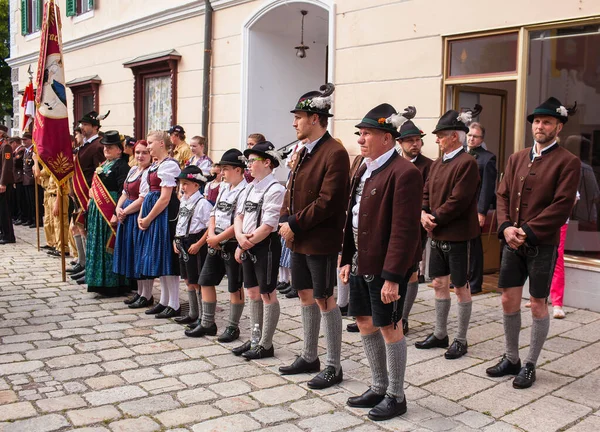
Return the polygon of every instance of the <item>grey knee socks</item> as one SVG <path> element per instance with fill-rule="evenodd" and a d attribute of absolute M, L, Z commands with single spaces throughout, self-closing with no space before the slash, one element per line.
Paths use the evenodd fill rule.
<path fill-rule="evenodd" d="M 262 332 L 262 336 L 259 344 L 263 347 L 267 349 L 271 348 L 273 344 L 273 336 L 279 319 L 280 313 L 280 305 L 277 301 L 276 303 L 268 304 L 264 307 L 265 311 L 264 323 Z"/>
<path fill-rule="evenodd" d="M 411 310 L 418 293 L 418 282 L 409 282 L 407 286 L 407 290 L 404 302 L 402 317 L 403 321 L 407 321 Z"/>
<path fill-rule="evenodd" d="M 301 306 L 301 315 L 303 327 L 304 338 L 304 342 L 302 356 L 307 362 L 314 362 L 318 356 L 318 342 L 321 318 L 321 313 L 317 303 L 312 303 L 314 304 Z"/>
<path fill-rule="evenodd" d="M 249 300 L 250 311 L 251 329 L 254 329 L 255 324 L 259 324 L 259 326 L 262 330 L 263 324 L 263 302 L 261 298 L 257 300 Z"/>
<path fill-rule="evenodd" d="M 386 364 L 386 349 L 384 340 L 380 330 L 378 330 L 374 333 L 361 336 L 366 357 L 370 366 L 372 377 L 372 382 L 371 387 L 372 391 L 380 395 L 384 395 L 387 391 L 388 387 L 388 376 Z"/>
<path fill-rule="evenodd" d="M 514 364 L 519 360 L 519 337 L 521 329 L 521 312 L 519 311 L 509 314 L 504 313 L 503 321 L 505 336 L 505 355 L 510 362 Z"/>
<path fill-rule="evenodd" d="M 199 317 L 198 303 L 196 291 L 192 290 L 187 292 L 189 300 L 189 307 L 190 307 L 188 316 L 191 318 L 196 319 Z"/>
<path fill-rule="evenodd" d="M 389 384 L 387 392 L 390 396 L 397 398 L 398 402 L 404 400 L 404 379 L 407 361 L 407 350 L 405 337 L 399 341 L 391 344 L 386 344 L 386 353 L 389 376 Z"/>
<path fill-rule="evenodd" d="M 456 338 L 459 342 L 466 343 L 467 341 L 466 336 L 470 321 L 471 314 L 472 310 L 472 301 L 467 302 L 458 302 L 458 330 Z"/>
<path fill-rule="evenodd" d="M 341 354 L 342 332 L 342 316 L 339 307 L 335 306 L 332 310 L 322 313 L 325 326 L 325 335 L 327 347 L 327 353 L 326 366 L 333 366 L 338 374 L 341 367 Z"/>
<path fill-rule="evenodd" d="M 85 267 L 86 263 L 86 257 L 85 248 L 82 237 L 81 235 L 74 235 L 75 242 L 78 255 L 78 260 L 79 264 L 83 267 Z"/>
<path fill-rule="evenodd" d="M 244 303 L 237 304 L 235 303 L 230 303 L 229 324 L 229 326 L 234 327 L 239 327 L 239 323 L 244 309 Z"/>
<path fill-rule="evenodd" d="M 548 334 L 550 325 L 549 316 L 542 318 L 533 318 L 533 321 L 531 331 L 530 347 L 528 355 L 526 359 L 525 358 L 525 363 L 531 363 L 536 364 Z"/>
<path fill-rule="evenodd" d="M 439 339 L 443 339 L 448 335 L 447 330 L 447 324 L 449 312 L 451 304 L 451 299 L 437 299 L 436 297 L 435 301 L 436 323 L 435 325 L 434 336 Z"/>
<path fill-rule="evenodd" d="M 209 302 L 203 301 L 202 304 L 203 311 L 201 325 L 206 328 L 211 327 L 215 322 L 215 318 L 216 302 Z"/>

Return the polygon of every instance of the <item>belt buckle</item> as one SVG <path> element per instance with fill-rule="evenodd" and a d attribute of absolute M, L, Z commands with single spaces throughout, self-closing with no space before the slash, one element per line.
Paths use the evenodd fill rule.
<path fill-rule="evenodd" d="M 451 250 L 451 246 L 449 242 L 445 241 L 441 241 L 440 244 L 440 248 L 442 251 L 443 252 L 448 252 Z"/>
<path fill-rule="evenodd" d="M 217 250 L 211 247 L 209 247 L 208 250 L 208 254 L 212 256 L 216 255 L 217 251 Z"/>
<path fill-rule="evenodd" d="M 365 282 L 369 283 L 373 281 L 375 276 L 373 275 L 366 275 L 362 278 L 364 278 Z"/>

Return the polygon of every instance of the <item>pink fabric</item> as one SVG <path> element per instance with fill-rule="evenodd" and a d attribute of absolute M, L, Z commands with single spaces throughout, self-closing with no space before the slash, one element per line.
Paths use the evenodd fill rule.
<path fill-rule="evenodd" d="M 568 226 L 568 224 L 564 224 L 561 228 L 560 235 L 560 242 L 558 248 L 558 253 L 555 267 L 550 292 L 550 296 L 553 306 L 563 306 L 563 298 L 565 286 L 564 256 L 564 248 Z"/>

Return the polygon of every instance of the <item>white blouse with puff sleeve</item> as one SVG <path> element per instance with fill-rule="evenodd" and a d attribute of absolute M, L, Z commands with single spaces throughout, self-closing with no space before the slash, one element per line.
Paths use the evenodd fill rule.
<path fill-rule="evenodd" d="M 162 162 L 159 166 L 157 174 L 161 180 L 160 187 L 176 187 L 177 185 L 175 178 L 180 174 L 181 170 L 179 164 L 176 160 L 172 159 L 167 159 Z"/>

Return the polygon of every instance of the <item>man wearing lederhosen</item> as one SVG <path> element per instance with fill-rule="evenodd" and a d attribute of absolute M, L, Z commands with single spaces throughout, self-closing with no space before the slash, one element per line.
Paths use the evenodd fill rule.
<path fill-rule="evenodd" d="M 505 353 L 498 364 L 486 370 L 487 375 L 494 377 L 516 375 L 512 387 L 520 389 L 531 387 L 536 379 L 535 366 L 549 332 L 548 297 L 551 285 L 560 237 L 560 228 L 564 225 L 574 206 L 580 179 L 581 163 L 579 159 L 558 144 L 557 137 L 570 116 L 576 112 L 575 107 L 567 109 L 557 98 L 551 97 L 532 112 L 526 119 L 532 124 L 533 146 L 510 155 L 503 180 L 499 185 L 497 194 L 498 234 L 503 243 L 503 250 L 498 285 L 502 292 L 503 317 L 505 336 Z M 522 367 L 519 355 L 519 336 L 521 329 L 521 301 L 524 282 L 528 279 L 532 318 L 529 352 Z"/>
<path fill-rule="evenodd" d="M 433 162 L 423 193 L 422 225 L 428 233 L 431 243 L 431 255 L 429 261 L 429 274 L 434 280 L 436 321 L 434 331 L 426 339 L 415 344 L 417 349 L 446 348 L 449 344 L 447 324 L 451 302 L 450 293 L 450 281 L 455 287 L 454 291 L 458 299 L 458 331 L 452 344 L 445 354 L 445 359 L 456 359 L 467 353 L 468 346 L 466 337 L 472 309 L 471 293 L 468 286 L 469 274 L 469 242 L 480 234 L 480 229 L 477 216 L 477 192 L 480 181 L 476 160 L 464 151 L 463 144 L 468 129 L 467 125 L 482 109 L 477 104 L 475 109 L 461 113 L 451 109 L 440 118 L 434 131 L 442 156 Z"/>
<path fill-rule="evenodd" d="M 324 389 L 343 381 L 341 361 L 342 315 L 333 295 L 338 255 L 341 248 L 348 192 L 349 156 L 344 147 L 326 131 L 334 86 L 330 83 L 321 87 L 321 92 L 313 91 L 302 95 L 292 112 L 294 116 L 294 126 L 298 139 L 306 141 L 293 166 L 281 213 L 280 234 L 285 240 L 292 252 L 291 263 L 293 285 L 300 298 L 304 341 L 303 353 L 291 365 L 278 368 L 282 374 L 294 374 L 319 371 L 318 344 L 321 316 L 325 323 L 325 335 L 327 347 L 326 367 L 307 384 L 309 388 Z"/>
<path fill-rule="evenodd" d="M 421 257 L 419 219 L 423 182 L 419 170 L 395 151 L 395 139 L 403 122 L 417 113 L 412 106 L 401 116 L 390 104 L 382 104 L 371 110 L 357 126 L 360 135 L 358 141 L 364 161 L 352 181 L 342 252 L 340 276 L 344 282 L 350 280 L 350 300 L 348 314 L 356 317 L 366 356 L 372 372 L 372 386 L 360 396 L 348 398 L 347 404 L 353 407 L 372 408 L 368 415 L 371 420 L 386 420 L 405 413 L 407 409 L 403 386 L 406 366 L 406 342 L 399 322 L 402 310 L 402 299 L 406 294 L 407 283 L 413 271 L 413 264 Z"/>

